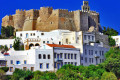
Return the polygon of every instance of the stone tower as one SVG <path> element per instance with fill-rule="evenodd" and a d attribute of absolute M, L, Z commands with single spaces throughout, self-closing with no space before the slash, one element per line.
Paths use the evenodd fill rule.
<path fill-rule="evenodd" d="M 14 16 L 14 26 L 16 30 L 21 31 L 22 30 L 25 18 L 25 11 L 21 10 L 17 9 L 19 10 L 16 10 L 16 14 Z"/>
<path fill-rule="evenodd" d="M 90 11 L 90 9 L 89 2 L 87 1 L 83 1 L 82 10 L 83 11 L 88 11 L 86 12 Z"/>

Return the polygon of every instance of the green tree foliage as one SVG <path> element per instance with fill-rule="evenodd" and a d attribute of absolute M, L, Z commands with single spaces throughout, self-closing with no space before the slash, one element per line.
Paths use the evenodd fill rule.
<path fill-rule="evenodd" d="M 16 37 L 13 45 L 14 50 L 20 50 L 20 46 L 21 42 L 20 43 L 20 38 L 17 37 L 17 39 Z"/>
<path fill-rule="evenodd" d="M 118 35 L 118 32 L 112 28 L 106 27 L 108 28 L 104 27 L 103 28 L 103 33 L 106 35 L 110 36 L 114 36 Z"/>
<path fill-rule="evenodd" d="M 6 72 L 10 69 L 7 67 L 0 67 L 0 69 L 4 71 L 5 72 Z"/>
<path fill-rule="evenodd" d="M 109 38 L 109 45 L 111 46 L 115 46 L 115 41 L 111 36 L 107 37 Z"/>
<path fill-rule="evenodd" d="M 34 74 L 34 76 L 32 80 L 53 80 L 57 79 L 56 74 L 53 72 L 46 72 L 48 71 L 44 72 L 36 71 L 32 73 Z"/>
<path fill-rule="evenodd" d="M 109 51 L 105 53 L 105 57 L 108 58 L 119 58 L 120 56 L 120 49 L 118 48 L 110 48 L 110 50 Z"/>
<path fill-rule="evenodd" d="M 4 70 L 0 69 L 0 80 L 3 80 L 4 77 L 3 77 L 5 74 Z"/>
<path fill-rule="evenodd" d="M 30 80 L 33 76 L 33 72 L 29 71 L 30 70 L 25 71 L 20 69 L 15 69 L 14 73 L 13 71 L 13 76 L 12 74 L 11 80 L 17 80 L 25 78 L 23 79 L 25 80 Z"/>
<path fill-rule="evenodd" d="M 120 77 L 120 57 L 119 59 L 117 58 L 108 58 L 108 60 L 107 58 L 103 64 L 102 62 L 103 67 L 105 68 L 107 72 L 112 72 L 118 77 Z"/>
<path fill-rule="evenodd" d="M 110 72 L 104 72 L 101 78 L 101 80 L 117 80 L 117 78 L 114 73 Z"/>
<path fill-rule="evenodd" d="M 8 38 L 12 36 L 14 36 L 14 27 L 10 26 L 4 27 L 2 25 L 1 32 L 2 37 L 7 37 Z"/>
<path fill-rule="evenodd" d="M 106 27 L 108 28 L 104 27 L 103 29 L 103 33 L 106 35 L 108 35 L 109 43 L 110 46 L 115 46 L 115 40 L 110 36 L 114 36 L 118 35 L 118 32 L 112 28 Z"/>

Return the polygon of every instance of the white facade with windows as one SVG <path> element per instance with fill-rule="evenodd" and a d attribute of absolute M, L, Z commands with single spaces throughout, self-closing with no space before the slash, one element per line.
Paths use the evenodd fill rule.
<path fill-rule="evenodd" d="M 119 46 L 120 48 L 120 35 L 116 36 L 112 36 L 112 37 L 115 41 L 116 42 L 116 46 Z"/>
<path fill-rule="evenodd" d="M 100 51 L 104 52 L 102 53 L 105 54 L 109 49 L 110 48 L 106 48 L 103 46 L 103 42 L 98 42 L 96 43 L 95 33 L 93 32 L 86 32 L 80 31 L 78 32 L 66 30 L 54 30 L 49 32 L 33 31 L 22 31 L 16 32 L 16 37 L 22 38 L 21 39 L 21 40 L 24 44 L 24 46 L 28 45 L 29 46 L 29 50 L 32 46 L 39 46 L 43 48 L 44 49 L 43 54 L 46 50 L 47 53 L 47 48 L 45 46 L 46 42 L 48 44 L 56 44 L 63 45 L 61 44 L 68 45 L 72 45 L 79 49 L 80 49 L 80 54 L 78 55 L 81 55 L 81 58 L 79 58 L 79 61 L 81 61 L 81 64 L 87 66 L 91 64 L 94 64 L 95 65 L 100 63 L 104 61 L 104 55 L 102 55 L 98 57 L 96 61 L 96 53 L 99 54 L 100 54 Z M 11 40 L 11 42 L 8 41 L 7 40 L 5 44 L 5 39 L 4 42 L 0 41 L 0 45 L 6 44 L 8 45 L 13 44 L 14 40 L 15 39 Z M 65 64 L 71 64 L 78 65 L 76 64 L 80 65 L 79 64 L 73 61 L 74 62 L 65 62 L 58 64 L 59 66 Z M 69 57 L 68 55 L 69 58 L 74 55 L 75 54 L 71 54 L 72 51 L 68 53 Z M 38 68 L 39 70 L 39 66 L 37 65 L 44 65 L 44 63 L 39 64 L 37 63 L 36 69 Z M 61 50 L 65 52 L 71 51 L 66 49 L 64 49 L 66 50 Z M 60 51 L 57 52 L 58 56 L 60 56 L 61 55 Z M 45 62 L 45 64 L 49 65 L 51 64 L 49 64 Z M 24 51 L 22 51 L 26 53 L 27 51 L 28 50 Z M 20 53 L 18 52 L 20 51 L 16 52 L 16 53 Z M 40 53 L 42 53 L 41 50 Z M 69 59 L 67 60 L 69 61 L 70 61 Z M 42 69 L 43 71 L 45 70 L 43 69 Z M 86 54 L 87 51 L 87 56 Z M 42 60 L 45 61 L 47 60 Z M 90 52 L 90 56 L 89 54 Z M 63 56 L 65 56 L 64 54 Z M 28 59 L 30 59 L 29 57 Z M 66 60 L 68 59 L 64 59 Z M 59 59 L 58 61 L 60 61 Z M 39 62 L 38 60 L 37 62 Z"/>
<path fill-rule="evenodd" d="M 8 55 L 1 54 L 1 56 L 4 56 L 0 58 L 0 60 L 7 61 L 6 64 L 7 62 L 6 66 L 9 67 L 9 72 L 8 70 L 7 74 L 11 75 L 15 69 L 16 68 L 22 69 L 25 70 L 30 69 L 28 70 L 34 71 L 38 70 L 43 71 L 55 71 L 62 67 L 63 65 L 68 64 L 72 64 L 77 66 L 80 65 L 80 50 L 76 48 L 69 48 L 69 47 L 67 44 L 68 48 L 64 48 L 64 46 L 63 44 L 61 48 L 58 44 L 57 47 L 55 43 L 54 45 L 52 44 L 47 45 L 49 44 L 39 47 L 33 47 L 29 50 L 21 51 L 14 51 L 12 50 L 8 51 L 9 55 L 7 54 Z M 54 46 L 49 46 L 52 45 Z M 69 55 L 70 53 L 70 57 Z M 4 62 L 3 64 L 5 64 Z"/>

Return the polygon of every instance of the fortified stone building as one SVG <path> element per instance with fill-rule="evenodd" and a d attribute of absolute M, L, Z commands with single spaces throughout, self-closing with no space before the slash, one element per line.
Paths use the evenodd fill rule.
<path fill-rule="evenodd" d="M 40 10 L 35 10 L 33 9 L 25 11 L 27 10 L 20 10 L 18 9 L 14 15 L 6 16 L 2 19 L 2 26 L 13 26 L 16 30 L 21 31 L 40 30 L 38 31 L 49 31 L 59 29 L 64 29 L 74 31 L 89 31 L 87 30 L 91 31 L 95 30 L 97 31 L 101 31 L 100 21 L 99 17 L 99 13 L 98 13 L 94 11 L 90 11 L 90 9 L 88 1 L 83 1 L 82 10 L 71 11 L 60 9 L 56 9 L 54 10 L 53 8 L 49 7 L 41 7 Z"/>

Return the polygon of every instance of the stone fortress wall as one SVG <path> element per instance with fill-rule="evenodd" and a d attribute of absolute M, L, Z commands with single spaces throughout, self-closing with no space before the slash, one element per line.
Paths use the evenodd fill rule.
<path fill-rule="evenodd" d="M 49 31 L 57 29 L 64 29 L 74 31 L 88 31 L 90 27 L 94 27 L 98 32 L 101 27 L 100 26 L 99 13 L 98 13 L 94 11 L 90 11 L 90 7 L 89 6 L 88 1 L 83 1 L 82 10 L 70 11 L 69 11 L 65 9 L 64 10 L 62 9 L 55 9 L 55 10 L 51 7 L 41 7 L 40 10 L 35 10 L 33 9 L 25 11 L 27 10 L 18 10 L 20 9 L 16 10 L 16 11 L 15 15 L 5 16 L 2 20 L 2 26 L 13 26 L 16 30 L 21 31 L 37 30 L 44 31 Z"/>

